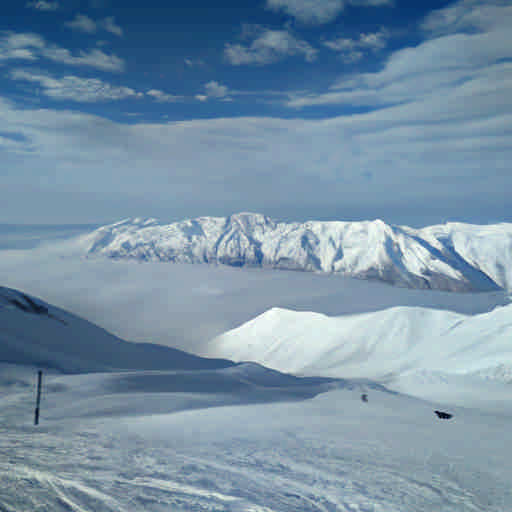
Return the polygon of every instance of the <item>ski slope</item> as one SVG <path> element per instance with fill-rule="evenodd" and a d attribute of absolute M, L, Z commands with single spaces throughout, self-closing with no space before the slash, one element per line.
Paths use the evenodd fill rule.
<path fill-rule="evenodd" d="M 450 407 L 454 419 L 440 422 L 432 412 L 439 405 L 384 391 L 356 381 L 342 381 L 332 389 L 307 400 L 254 403 L 245 392 L 225 393 L 211 385 L 208 392 L 170 390 L 163 378 L 149 390 L 145 381 L 152 373 L 138 372 L 136 382 L 127 389 L 113 389 L 112 383 L 120 384 L 125 377 L 118 374 L 61 375 L 45 376 L 40 427 L 32 427 L 33 383 L 29 370 L 10 366 L 11 381 L 0 386 L 0 509 L 11 512 L 40 510 L 92 512 L 113 511 L 211 511 L 280 512 L 311 511 L 370 512 L 459 511 L 502 512 L 512 507 L 510 455 L 512 416 L 485 414 L 477 410 Z M 359 400 L 362 390 L 369 394 L 368 404 Z"/>
<path fill-rule="evenodd" d="M 130 344 L 85 321 L 17 290 L 1 288 L 0 321 L 10 329 L 2 330 L 0 361 L 13 356 L 13 347 L 18 348 L 16 364 L 0 362 L 0 510 L 10 512 L 42 510 L 84 512 L 127 511 L 318 512 L 370 512 L 461 511 L 502 512 L 512 507 L 510 451 L 512 447 L 512 405 L 508 383 L 473 375 L 475 386 L 468 388 L 467 375 L 450 376 L 465 379 L 462 385 L 448 379 L 437 389 L 432 386 L 434 373 L 410 374 L 399 382 L 405 387 L 399 394 L 371 378 L 296 377 L 251 362 L 233 365 L 224 361 L 208 361 L 200 358 L 160 359 L 160 365 L 172 363 L 168 369 L 142 369 L 153 357 L 152 345 L 139 343 L 135 360 L 130 351 L 124 364 L 116 363 Z M 44 367 L 40 425 L 33 427 L 36 371 L 42 367 L 43 348 L 49 368 Z M 425 387 L 436 395 L 429 401 L 408 396 L 418 388 L 420 378 L 431 384 Z M 99 364 L 101 352 L 95 353 L 97 341 L 112 351 L 108 363 Z M 432 411 L 447 408 L 455 416 L 449 421 L 439 421 Z M 327 317 L 303 313 L 311 325 L 321 326 Z M 495 409 L 480 406 L 499 390 Z M 509 314 L 506 308 L 489 313 L 488 325 L 498 320 L 497 313 Z M 63 366 L 79 361 L 84 365 L 72 367 L 73 374 L 62 374 Z M 282 318 L 299 314 L 275 310 L 268 313 Z M 455 394 L 466 389 L 463 404 Z M 368 394 L 368 403 L 361 402 L 361 393 Z M 95 373 L 82 373 L 87 366 Z M 296 317 L 290 324 L 301 326 Z M 380 359 L 384 367 L 390 359 Z M 62 336 L 67 331 L 77 336 Z"/>

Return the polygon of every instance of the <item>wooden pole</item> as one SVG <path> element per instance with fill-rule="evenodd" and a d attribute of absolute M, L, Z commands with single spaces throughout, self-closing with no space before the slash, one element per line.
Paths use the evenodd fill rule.
<path fill-rule="evenodd" d="M 37 392 L 36 405 L 34 422 L 34 426 L 39 424 L 40 402 L 41 398 L 42 378 L 42 372 L 40 369 L 38 372 Z"/>

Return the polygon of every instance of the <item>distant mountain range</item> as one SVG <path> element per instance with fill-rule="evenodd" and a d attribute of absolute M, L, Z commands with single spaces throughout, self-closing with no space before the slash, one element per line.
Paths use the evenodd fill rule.
<path fill-rule="evenodd" d="M 252 213 L 240 213 L 225 217 L 203 217 L 163 225 L 154 219 L 130 219 L 102 227 L 79 238 L 80 246 L 86 255 L 99 255 L 117 259 L 129 258 L 144 261 L 221 264 L 240 267 L 245 266 L 339 274 L 356 278 L 377 280 L 403 287 L 464 292 L 512 289 L 512 224 L 478 225 L 451 223 L 416 229 L 405 226 L 389 225 L 380 220 L 358 222 L 312 221 L 301 223 L 276 222 L 264 215 Z"/>

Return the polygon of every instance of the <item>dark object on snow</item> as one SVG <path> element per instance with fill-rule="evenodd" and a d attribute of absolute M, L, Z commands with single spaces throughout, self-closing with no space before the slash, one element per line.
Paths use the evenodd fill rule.
<path fill-rule="evenodd" d="M 364 402 L 368 402 L 368 395 L 365 393 L 361 395 L 361 400 Z"/>
<path fill-rule="evenodd" d="M 454 416 L 453 415 L 448 413 L 436 410 L 435 409 L 435 414 L 441 419 L 450 419 Z"/>
<path fill-rule="evenodd" d="M 38 425 L 39 424 L 40 404 L 41 399 L 42 379 L 42 371 L 40 370 L 39 369 L 38 374 L 37 392 L 36 405 L 34 421 L 34 425 Z"/>

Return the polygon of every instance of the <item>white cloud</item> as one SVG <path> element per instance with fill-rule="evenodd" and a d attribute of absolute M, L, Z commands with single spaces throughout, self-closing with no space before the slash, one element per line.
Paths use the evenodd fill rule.
<path fill-rule="evenodd" d="M 496 69 L 460 88 L 449 89 L 442 94 L 426 94 L 412 102 L 365 114 L 346 115 L 324 120 L 253 118 L 232 118 L 159 123 L 139 123 L 127 125 L 80 113 L 14 107 L 0 103 L 0 129 L 6 127 L 26 143 L 14 153 L 4 152 L 2 157 L 12 171 L 2 182 L 0 203 L 14 206 L 14 198 L 27 204 L 33 202 L 33 211 L 56 211 L 65 216 L 67 198 L 76 195 L 79 187 L 81 199 L 75 201 L 74 214 L 119 217 L 138 211 L 154 215 L 222 214 L 242 210 L 262 211 L 286 216 L 348 214 L 366 217 L 403 208 L 403 215 L 432 215 L 432 209 L 459 216 L 461 203 L 465 212 L 509 212 L 509 191 L 512 187 L 509 163 L 512 159 L 512 109 L 510 98 L 512 71 L 505 72 L 498 63 Z M 88 210 L 91 200 L 95 205 L 95 214 Z M 364 173 L 372 173 L 371 181 Z"/>
<path fill-rule="evenodd" d="M 78 102 L 85 102 L 89 103 L 120 100 L 130 98 L 142 97 L 144 95 L 128 87 L 124 87 L 114 86 L 96 78 L 84 78 L 68 75 L 61 78 L 57 78 L 45 73 L 35 73 L 25 70 L 12 70 L 9 74 L 10 78 L 14 80 L 20 80 L 38 84 L 41 88 L 41 92 L 45 95 L 53 99 L 62 101 L 67 100 Z"/>
<path fill-rule="evenodd" d="M 443 35 L 434 36 L 415 47 L 406 48 L 395 52 L 389 57 L 381 71 L 356 75 L 350 78 L 342 77 L 331 86 L 328 92 L 318 94 L 298 95 L 290 99 L 289 106 L 296 108 L 314 105 L 338 104 L 376 106 L 397 104 L 405 102 L 436 101 L 441 96 L 455 95 L 459 91 L 466 91 L 469 85 L 486 79 L 493 83 L 497 94 L 502 85 L 495 74 L 508 73 L 509 65 L 507 61 L 512 60 L 511 32 L 512 28 L 512 12 L 509 5 L 503 5 L 500 9 L 496 6 L 484 15 L 485 24 L 481 24 L 479 30 L 462 31 L 460 27 L 469 28 L 469 22 L 457 22 L 455 27 L 451 21 L 453 16 L 444 10 L 433 12 L 423 24 L 435 32 L 442 29 Z M 479 20 L 478 14 L 482 12 L 482 5 L 463 0 L 450 8 L 458 12 L 464 6 L 464 20 Z M 468 107 L 478 102 L 467 97 Z M 496 96 L 496 102 L 503 100 Z M 467 7 L 471 3 L 473 11 Z"/>
<path fill-rule="evenodd" d="M 377 32 L 369 33 L 361 33 L 358 38 L 355 39 L 340 37 L 326 41 L 323 44 L 332 50 L 338 52 L 343 60 L 348 63 L 360 61 L 365 56 L 366 52 L 371 51 L 375 52 L 384 48 L 387 44 L 387 40 L 389 36 L 388 30 L 382 29 Z"/>
<path fill-rule="evenodd" d="M 268 0 L 266 5 L 268 9 L 285 11 L 286 13 L 304 23 L 317 24 L 323 24 L 334 20 L 341 12 L 344 8 L 345 4 L 344 0 Z"/>
<path fill-rule="evenodd" d="M 206 83 L 204 87 L 205 87 L 206 94 L 210 97 L 215 98 L 225 98 L 228 94 L 228 86 L 222 85 L 216 81 L 211 81 Z"/>
<path fill-rule="evenodd" d="M 184 58 L 184 63 L 187 67 L 191 68 L 196 67 L 201 67 L 205 65 L 205 63 L 203 60 L 199 59 Z"/>
<path fill-rule="evenodd" d="M 47 59 L 59 63 L 77 66 L 85 66 L 108 71 L 122 71 L 124 68 L 124 61 L 113 54 L 108 54 L 97 48 L 88 51 L 82 50 L 74 54 L 68 50 L 54 44 L 49 43 L 43 38 L 37 34 L 29 33 L 4 32 L 0 34 L 0 63 L 10 60 L 16 60 L 35 61 L 41 59 Z"/>
<path fill-rule="evenodd" d="M 204 85 L 204 94 L 198 94 L 194 97 L 198 100 L 204 102 L 211 98 L 216 99 L 221 99 L 228 102 L 231 98 L 229 96 L 231 92 L 227 86 L 223 85 L 216 81 L 212 80 Z"/>
<path fill-rule="evenodd" d="M 267 9 L 278 11 L 282 10 L 302 23 L 316 25 L 327 23 L 334 21 L 344 9 L 346 5 L 362 6 L 367 7 L 374 6 L 391 5 L 394 0 L 267 0 L 266 5 Z"/>
<path fill-rule="evenodd" d="M 77 55 L 73 55 L 69 50 L 52 45 L 44 49 L 40 54 L 45 58 L 65 64 L 77 66 L 85 66 L 108 71 L 122 71 L 124 68 L 124 61 L 113 54 L 108 54 L 98 49 L 94 49 L 87 51 L 80 50 Z"/>
<path fill-rule="evenodd" d="M 10 60 L 37 60 L 38 56 L 38 52 L 45 48 L 46 44 L 43 38 L 35 34 L 26 33 L 18 34 L 10 32 L 5 33 L 0 33 L 0 62 Z"/>
<path fill-rule="evenodd" d="M 95 21 L 90 18 L 86 15 L 81 14 L 77 14 L 73 20 L 65 23 L 65 26 L 74 30 L 92 34 L 97 31 L 97 25 Z"/>
<path fill-rule="evenodd" d="M 25 7 L 36 9 L 34 10 L 47 11 L 55 11 L 59 9 L 59 2 L 57 1 L 39 0 L 34 0 L 27 3 Z"/>
<path fill-rule="evenodd" d="M 501 28 L 504 29 L 510 29 L 512 22 L 512 6 L 508 0 L 461 0 L 445 8 L 434 11 L 428 15 L 422 24 L 423 30 L 435 37 L 458 33 L 464 33 L 487 32 Z"/>
<path fill-rule="evenodd" d="M 302 56 L 307 62 L 311 62 L 316 59 L 317 51 L 310 44 L 303 40 L 297 38 L 287 30 L 272 30 L 259 27 L 254 28 L 255 35 L 250 45 L 234 44 L 230 43 L 226 44 L 224 52 L 225 58 L 233 65 L 263 65 L 277 62 L 289 56 Z"/>
<path fill-rule="evenodd" d="M 501 218 L 510 214 L 512 143 L 512 45 L 501 20 L 506 17 L 505 5 L 488 28 L 434 36 L 419 45 L 393 53 L 379 72 L 340 77 L 325 94 L 298 95 L 289 103 L 295 107 L 319 104 L 363 105 L 371 107 L 370 113 L 345 115 L 323 120 L 302 119 L 242 118 L 198 120 L 181 122 L 121 124 L 87 114 L 15 107 L 0 100 L 0 128 L 16 134 L 19 145 L 2 149 L 2 162 L 12 170 L 1 182 L 0 201 L 6 211 L 14 211 L 22 201 L 33 213 L 53 211 L 55 220 L 72 210 L 83 217 L 120 217 L 138 211 L 156 215 L 222 214 L 243 210 L 263 211 L 283 216 L 358 215 L 365 218 L 400 210 L 402 218 L 468 215 Z M 36 53 L 47 44 L 36 38 L 20 37 L 12 48 L 26 48 Z M 95 206 L 95 214 L 90 211 L 91 201 Z"/>
<path fill-rule="evenodd" d="M 152 89 L 148 91 L 147 90 L 146 95 L 151 97 L 155 100 L 159 102 L 175 102 L 181 99 L 182 97 L 180 96 L 168 94 L 163 92 L 163 91 L 155 89 Z"/>
<path fill-rule="evenodd" d="M 117 23 L 116 25 L 115 18 L 113 17 L 105 17 L 100 23 L 103 28 L 107 31 L 111 33 L 120 37 L 123 35 L 123 30 Z"/>
<path fill-rule="evenodd" d="M 102 29 L 120 37 L 123 35 L 123 30 L 115 21 L 115 17 L 109 17 L 96 21 L 85 15 L 81 14 L 77 14 L 73 20 L 64 24 L 69 28 L 86 33 L 92 34 L 98 32 L 98 30 Z"/>

